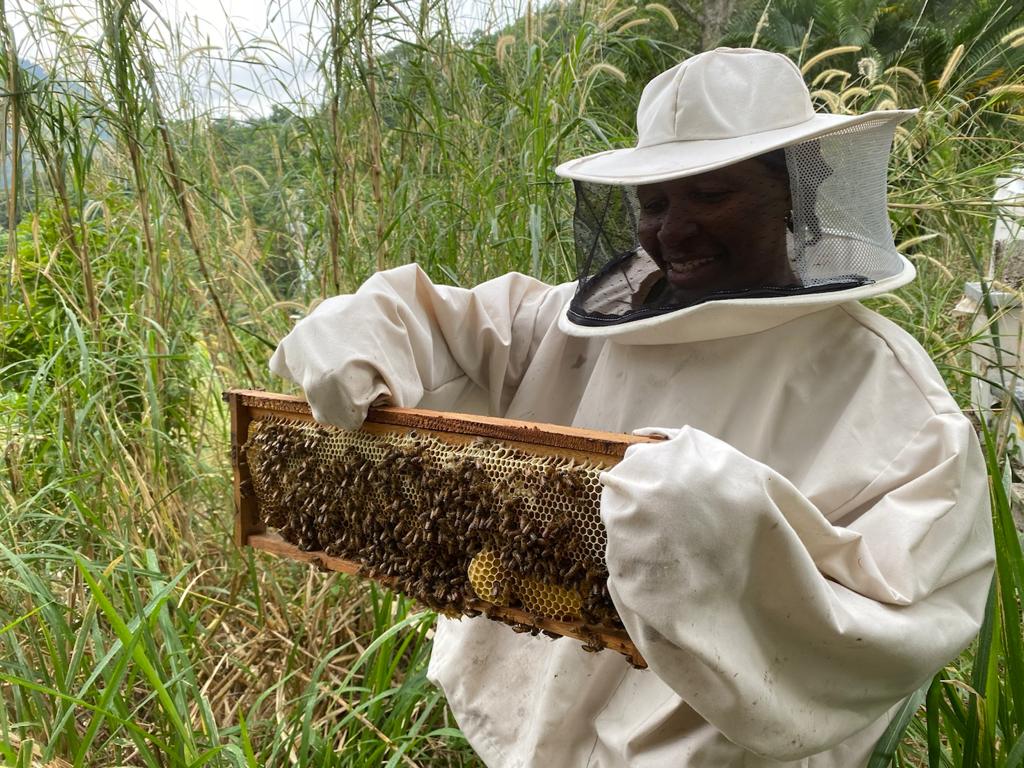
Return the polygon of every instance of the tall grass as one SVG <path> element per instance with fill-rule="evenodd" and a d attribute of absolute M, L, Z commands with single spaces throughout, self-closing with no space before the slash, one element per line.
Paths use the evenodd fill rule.
<path fill-rule="evenodd" d="M 630 142 L 636 95 L 647 78 L 683 55 L 664 5 L 552 5 L 489 33 L 465 37 L 444 1 L 274 4 L 276 14 L 293 25 L 250 38 L 234 29 L 231 50 L 213 51 L 136 0 L 101 0 L 75 7 L 45 1 L 19 12 L 0 3 L 0 85 L 8 149 L 19 148 L 4 209 L 12 227 L 0 233 L 4 296 L 0 314 L 0 762 L 22 765 L 59 759 L 75 766 L 476 765 L 440 696 L 424 679 L 432 616 L 395 597 L 339 575 L 327 575 L 233 548 L 223 388 L 241 383 L 277 389 L 264 364 L 275 339 L 324 295 L 352 288 L 376 269 L 417 260 L 435 279 L 469 285 L 513 268 L 555 282 L 572 275 L 571 190 L 550 172 L 561 158 Z M 876 303 L 925 343 L 965 407 L 968 402 L 968 329 L 949 312 L 964 279 L 976 275 L 990 243 L 992 179 L 1022 159 L 1011 121 L 1021 118 L 1012 92 L 958 90 L 955 66 L 941 88 L 897 69 L 868 76 L 834 67 L 826 55 L 807 75 L 819 100 L 850 111 L 890 102 L 926 106 L 922 117 L 898 140 L 892 211 L 898 238 L 922 274 L 917 283 Z M 1010 520 L 1005 442 L 997 431 L 987 442 L 1001 564 L 982 640 L 920 693 L 927 706 L 891 743 L 904 742 L 895 759 L 881 746 L 878 760 L 913 765 L 998 765 L 1021 757 L 1024 709 L 1020 640 L 1021 550 Z M 228 89 L 223 59 L 251 63 L 275 112 L 248 120 L 206 112 L 197 93 Z M 16 64 L 26 51 L 47 50 L 49 78 L 39 78 Z M 315 88 L 309 91 L 288 62 L 310 63 Z"/>

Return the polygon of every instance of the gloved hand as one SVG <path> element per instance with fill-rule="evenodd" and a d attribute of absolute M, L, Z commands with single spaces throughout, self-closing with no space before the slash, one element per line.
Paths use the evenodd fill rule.
<path fill-rule="evenodd" d="M 311 408 L 314 419 L 318 422 L 354 431 L 362 426 L 370 406 L 387 404 L 391 399 L 391 392 L 378 370 L 365 360 L 351 359 L 329 373 L 318 377 L 306 376 L 300 383 Z M 274 371 L 274 359 L 270 365 Z"/>
<path fill-rule="evenodd" d="M 442 408 L 446 390 L 462 395 L 473 387 L 492 412 L 501 414 L 508 405 L 534 351 L 534 331 L 556 322 L 571 285 L 557 290 L 529 277 L 512 273 L 469 290 L 433 284 L 416 264 L 376 273 L 353 294 L 326 299 L 282 340 L 269 365 L 274 373 L 301 385 L 311 406 L 316 421 L 350 429 L 359 428 L 372 405 L 418 406 L 426 394 L 434 398 L 432 407 Z"/>

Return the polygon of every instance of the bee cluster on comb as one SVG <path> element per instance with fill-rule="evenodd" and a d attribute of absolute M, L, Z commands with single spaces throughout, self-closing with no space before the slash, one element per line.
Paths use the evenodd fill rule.
<path fill-rule="evenodd" d="M 629 643 L 607 591 L 607 571 L 604 561 L 605 533 L 599 517 L 600 472 L 612 462 L 569 451 L 533 450 L 528 444 L 421 429 L 370 424 L 357 431 L 337 430 L 289 413 L 262 413 L 248 422 L 239 452 L 261 520 L 302 553 L 317 553 L 306 560 L 353 563 L 358 573 L 387 585 L 448 616 L 484 614 L 524 632 L 574 636 L 584 641 L 584 650 L 599 650 L 610 644 L 639 666 L 644 663 Z M 626 641 L 608 643 L 608 636 Z"/>

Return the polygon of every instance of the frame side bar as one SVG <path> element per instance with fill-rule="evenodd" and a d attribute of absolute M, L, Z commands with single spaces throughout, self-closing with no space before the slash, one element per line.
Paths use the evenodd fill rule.
<path fill-rule="evenodd" d="M 238 391 L 229 390 L 223 394 L 228 404 L 230 414 L 231 456 L 234 478 L 235 525 L 235 543 L 241 547 L 247 544 L 251 535 L 259 534 L 265 532 L 265 527 L 260 518 L 257 499 L 253 488 L 250 472 L 243 448 L 248 438 L 248 432 L 251 416 L 249 408 Z"/>

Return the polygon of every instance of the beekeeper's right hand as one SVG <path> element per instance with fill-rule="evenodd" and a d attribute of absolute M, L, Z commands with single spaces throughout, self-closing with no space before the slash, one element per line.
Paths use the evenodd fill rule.
<path fill-rule="evenodd" d="M 301 386 L 311 406 L 313 417 L 318 422 L 352 430 L 360 428 L 371 405 L 393 402 L 391 390 L 374 361 L 358 357 L 350 358 L 333 369 L 325 366 L 322 353 L 317 344 L 304 344 L 305 339 L 292 337 L 301 329 L 297 326 L 286 339 L 291 341 L 286 350 L 285 343 L 281 343 L 271 359 L 270 368 L 276 374 L 295 381 Z M 293 367 L 291 363 L 304 352 L 302 363 Z"/>
<path fill-rule="evenodd" d="M 280 343 L 269 364 L 272 372 L 301 385 L 316 421 L 354 430 L 362 424 L 370 407 L 384 403 L 414 408 L 429 394 L 431 407 L 444 408 L 448 390 L 465 402 L 467 387 L 476 390 L 481 407 L 494 415 L 503 415 L 517 388 L 533 350 L 534 330 L 556 320 L 573 287 L 568 285 L 555 288 L 515 272 L 487 282 L 471 290 L 434 285 L 415 263 L 375 274 L 354 294 L 327 299 L 297 325 Z"/>

